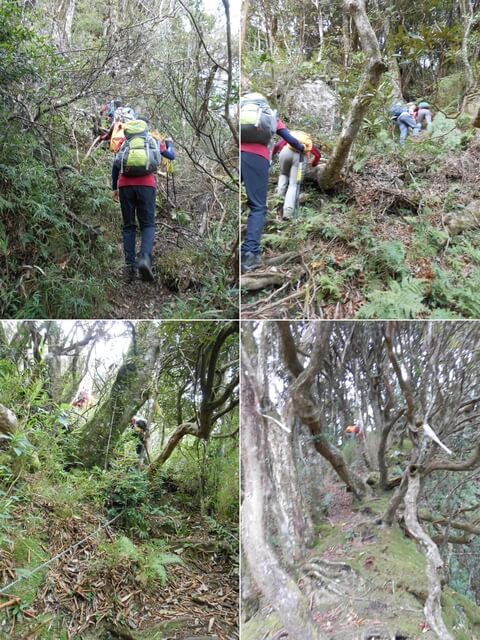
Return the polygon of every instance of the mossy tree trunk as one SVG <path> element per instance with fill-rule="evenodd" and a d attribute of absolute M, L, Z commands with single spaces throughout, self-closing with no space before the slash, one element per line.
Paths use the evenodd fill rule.
<path fill-rule="evenodd" d="M 150 322 L 138 324 L 138 333 L 131 346 L 122 365 L 118 371 L 108 396 L 86 424 L 82 430 L 75 459 L 86 467 L 98 466 L 103 467 L 107 465 L 113 449 L 119 438 L 129 425 L 132 417 L 145 402 L 150 394 L 152 382 L 160 349 L 160 341 L 157 324 Z"/>

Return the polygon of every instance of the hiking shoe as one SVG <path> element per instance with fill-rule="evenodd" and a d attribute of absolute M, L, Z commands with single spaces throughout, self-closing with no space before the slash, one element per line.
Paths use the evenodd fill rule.
<path fill-rule="evenodd" d="M 126 282 L 130 284 L 130 283 L 134 282 L 137 276 L 136 268 L 132 266 L 128 265 L 127 264 L 124 268 L 124 274 Z"/>
<path fill-rule="evenodd" d="M 151 261 L 150 257 L 146 254 L 141 254 L 137 262 L 138 269 L 142 280 L 152 282 L 154 279 L 154 275 L 152 269 Z"/>
<path fill-rule="evenodd" d="M 254 254 L 250 252 L 241 255 L 241 272 L 244 273 L 249 272 L 258 268 L 262 265 L 262 260 L 259 254 Z"/>

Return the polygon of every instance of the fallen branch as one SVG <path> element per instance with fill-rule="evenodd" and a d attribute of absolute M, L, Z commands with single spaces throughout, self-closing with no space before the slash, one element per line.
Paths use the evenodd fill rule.
<path fill-rule="evenodd" d="M 20 598 L 16 597 L 15 597 L 1 604 L 0 605 L 0 610 L 8 607 L 13 606 L 20 603 L 21 602 Z"/>
<path fill-rule="evenodd" d="M 255 291 L 271 286 L 280 286 L 285 283 L 286 274 L 275 272 L 257 272 L 241 276 L 240 283 L 240 287 L 249 291 Z"/>
<path fill-rule="evenodd" d="M 97 238 L 100 234 L 100 225 L 94 226 L 89 224 L 80 219 L 77 215 L 67 209 L 66 214 L 69 219 L 76 224 L 84 228 L 88 233 L 93 240 Z"/>
<path fill-rule="evenodd" d="M 264 260 L 264 264 L 268 266 L 275 266 L 284 265 L 298 258 L 300 258 L 300 254 L 297 252 L 289 252 L 282 254 L 278 255 L 267 258 Z"/>

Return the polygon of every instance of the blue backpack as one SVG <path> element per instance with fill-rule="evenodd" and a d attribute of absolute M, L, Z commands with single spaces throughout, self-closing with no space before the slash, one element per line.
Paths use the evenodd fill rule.
<path fill-rule="evenodd" d="M 408 109 L 404 104 L 400 103 L 396 103 L 391 106 L 389 113 L 392 119 L 397 119 L 402 113 L 407 112 L 408 112 Z"/>

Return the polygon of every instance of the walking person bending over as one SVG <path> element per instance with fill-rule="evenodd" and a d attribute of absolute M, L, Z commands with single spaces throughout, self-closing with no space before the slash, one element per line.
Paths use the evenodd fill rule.
<path fill-rule="evenodd" d="M 417 123 L 420 127 L 420 131 L 423 127 L 423 123 L 425 122 L 425 127 L 428 128 L 432 121 L 433 115 L 429 103 L 425 101 L 418 102 L 418 105 L 416 111 L 416 119 Z"/>
<path fill-rule="evenodd" d="M 283 139 L 276 143 L 273 149 L 272 158 L 279 152 L 280 170 L 280 174 L 277 187 L 277 194 L 281 197 L 285 196 L 283 208 L 283 220 L 290 219 L 294 212 L 296 204 L 298 170 L 300 161 L 305 162 L 309 162 L 309 154 L 312 153 L 311 167 L 317 166 L 321 158 L 320 152 L 314 145 L 309 135 L 302 131 L 292 131 L 290 134 L 303 144 L 305 149 L 304 156 L 300 153 Z"/>
<path fill-rule="evenodd" d="M 404 146 L 409 132 L 411 129 L 413 138 L 417 137 L 420 131 L 421 127 L 410 114 L 408 106 L 398 103 L 392 106 L 390 110 L 391 120 L 399 127 L 400 133 L 400 144 Z"/>
<path fill-rule="evenodd" d="M 135 415 L 131 421 L 132 429 L 136 436 L 138 440 L 136 447 L 136 452 L 139 459 L 140 464 L 143 465 L 146 459 L 148 458 L 147 445 L 149 434 L 148 424 L 146 419 L 139 415 Z"/>
<path fill-rule="evenodd" d="M 176 159 L 172 140 L 168 139 L 158 146 L 156 140 L 149 134 L 147 121 L 141 118 L 124 124 L 125 140 L 114 159 L 112 167 L 112 183 L 113 199 L 120 202 L 123 221 L 122 231 L 127 281 L 131 282 L 135 279 L 137 267 L 142 280 L 153 281 L 152 258 L 155 234 L 156 172 L 160 163 L 160 155 L 170 160 Z M 140 228 L 141 236 L 140 252 L 136 256 L 136 242 L 137 220 Z"/>
<path fill-rule="evenodd" d="M 292 135 L 276 113 L 269 106 L 265 97 L 257 92 L 243 95 L 240 101 L 241 149 L 241 179 L 245 186 L 249 211 L 247 227 L 241 249 L 241 268 L 242 274 L 255 269 L 262 265 L 260 254 L 260 243 L 267 212 L 267 199 L 270 158 L 269 142 L 275 133 L 279 135 L 288 143 L 299 152 L 304 152 L 304 146 Z"/>

